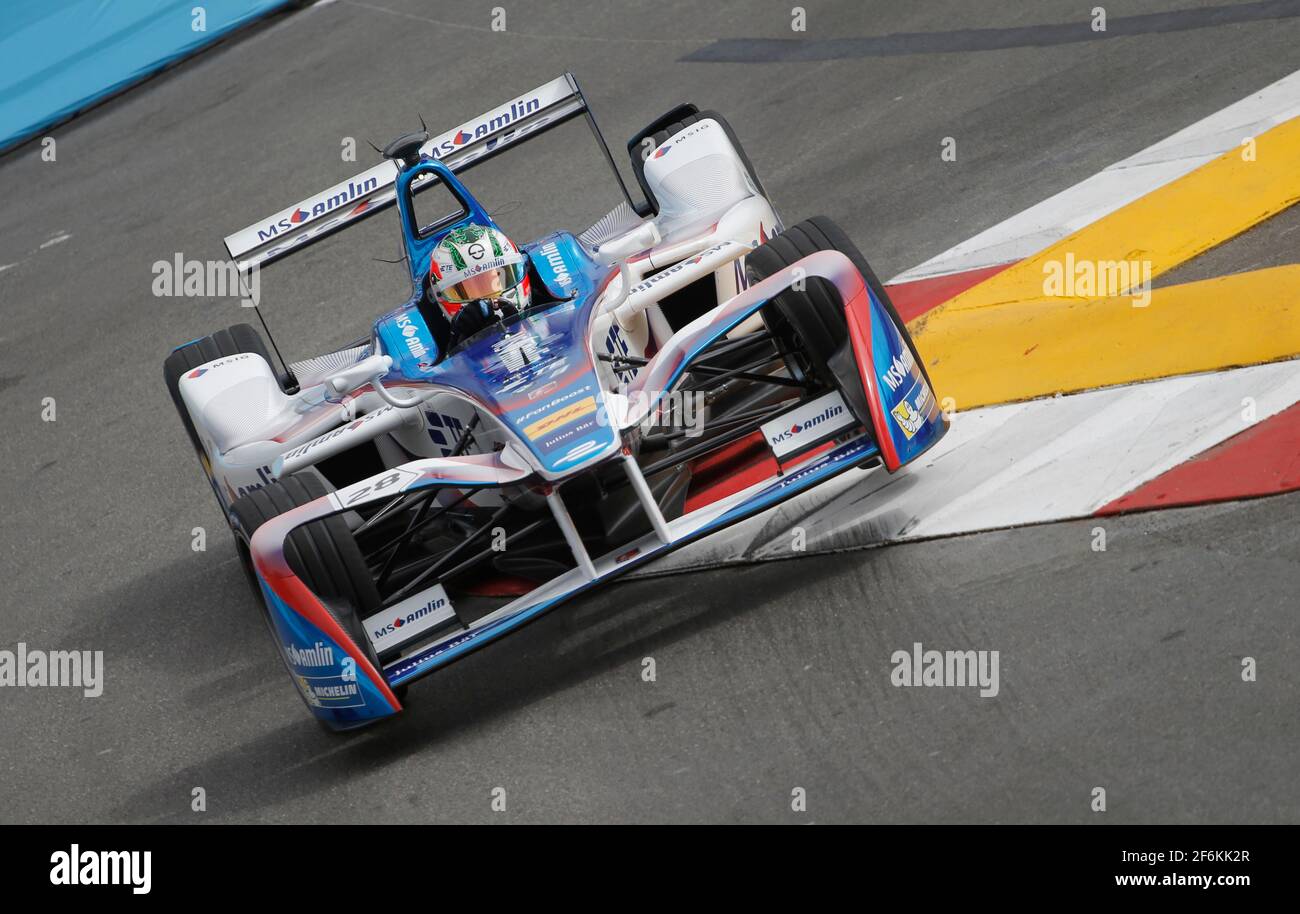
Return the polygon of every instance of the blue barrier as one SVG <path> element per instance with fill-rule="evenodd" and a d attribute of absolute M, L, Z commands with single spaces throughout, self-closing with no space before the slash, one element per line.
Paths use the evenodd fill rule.
<path fill-rule="evenodd" d="M 204 47 L 234 29 L 287 4 L 291 0 L 0 0 L 0 149 L 8 148 L 131 84 Z M 199 32 L 196 8 L 203 9 L 203 30 Z"/>

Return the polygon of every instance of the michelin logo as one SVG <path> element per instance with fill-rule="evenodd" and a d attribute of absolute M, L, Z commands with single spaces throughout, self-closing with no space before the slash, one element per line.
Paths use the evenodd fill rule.
<path fill-rule="evenodd" d="M 356 676 L 355 666 L 346 667 L 343 675 L 320 676 L 300 675 L 296 677 L 300 689 L 308 704 L 317 708 L 341 708 L 364 707 L 366 700 Z"/>
<path fill-rule="evenodd" d="M 892 409 L 891 413 L 904 433 L 905 437 L 909 440 L 917 434 L 928 420 L 928 411 L 927 407 L 930 402 L 930 392 L 928 387 L 923 384 L 920 391 L 917 395 L 914 403 L 910 403 L 905 399 Z"/>

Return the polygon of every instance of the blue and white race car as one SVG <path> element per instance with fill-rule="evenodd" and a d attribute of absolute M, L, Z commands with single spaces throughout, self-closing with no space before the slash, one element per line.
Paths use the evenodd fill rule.
<path fill-rule="evenodd" d="M 866 260 L 833 222 L 819 217 L 784 228 L 734 133 L 722 116 L 682 104 L 627 142 L 641 200 L 619 179 L 624 201 L 578 236 L 561 230 L 515 247 L 461 180 L 475 164 L 572 118 L 585 117 L 617 178 L 619 174 L 573 75 L 566 74 L 438 137 L 410 134 L 388 145 L 382 163 L 225 239 L 241 270 L 256 270 L 395 204 L 411 286 L 410 299 L 376 320 L 366 337 L 327 355 L 277 367 L 257 330 L 243 324 L 176 348 L 165 362 L 166 384 L 236 540 L 240 556 L 292 678 L 313 714 L 333 730 L 354 728 L 400 712 L 407 685 L 566 600 L 855 467 L 880 463 L 890 473 L 916 459 L 947 431 L 947 423 L 908 333 Z M 417 197 L 436 187 L 453 203 L 428 224 L 417 218 Z"/>

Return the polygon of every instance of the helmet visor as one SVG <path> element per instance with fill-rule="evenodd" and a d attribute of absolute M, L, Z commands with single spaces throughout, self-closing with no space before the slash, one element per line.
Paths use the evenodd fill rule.
<path fill-rule="evenodd" d="M 483 299 L 498 298 L 513 289 L 523 281 L 526 270 L 525 264 L 522 259 L 518 262 L 509 263 L 499 267 L 483 271 L 447 284 L 440 283 L 437 290 L 440 297 L 450 302 L 461 303 Z"/>

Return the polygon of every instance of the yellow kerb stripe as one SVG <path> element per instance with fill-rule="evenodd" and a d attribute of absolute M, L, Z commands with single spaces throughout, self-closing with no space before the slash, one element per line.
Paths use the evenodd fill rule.
<path fill-rule="evenodd" d="M 964 409 L 1151 379 L 1260 363 L 1300 355 L 1300 265 L 1290 265 L 1154 290 L 1147 308 L 1134 308 L 1129 298 L 1099 299 L 1068 304 L 1018 303 L 977 311 L 955 311 L 945 317 L 942 333 L 950 339 L 965 339 L 965 346 L 936 347 L 927 336 L 917 342 L 924 356 L 945 353 L 930 369 L 938 396 L 955 400 L 956 409 Z"/>
<path fill-rule="evenodd" d="M 1300 354 L 1300 316 L 1297 312 L 1300 267 L 1281 267 L 1153 291 L 1146 307 L 1133 307 L 1135 299 L 1123 285 L 1154 278 L 1300 201 L 1300 119 L 1291 119 L 1256 138 L 1253 159 L 1237 148 L 964 292 L 912 323 L 911 328 L 941 398 L 954 398 L 958 409 L 1193 372 L 1257 363 Z"/>

